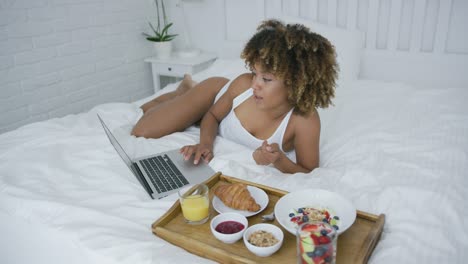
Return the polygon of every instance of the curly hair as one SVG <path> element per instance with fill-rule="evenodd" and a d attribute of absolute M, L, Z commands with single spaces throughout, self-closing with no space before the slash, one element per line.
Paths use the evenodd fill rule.
<path fill-rule="evenodd" d="M 278 20 L 273 19 L 264 21 L 258 26 L 257 31 L 251 39 L 246 44 L 241 54 L 241 58 L 245 60 L 247 66 L 251 69 L 258 62 L 264 70 L 274 75 L 283 80 L 285 85 L 288 89 L 288 100 L 295 109 L 294 111 L 301 115 L 305 115 L 311 112 L 315 107 L 325 108 L 332 104 L 339 68 L 336 58 L 336 54 L 334 46 L 324 37 L 311 31 L 303 25 L 299 24 L 285 24 Z"/>

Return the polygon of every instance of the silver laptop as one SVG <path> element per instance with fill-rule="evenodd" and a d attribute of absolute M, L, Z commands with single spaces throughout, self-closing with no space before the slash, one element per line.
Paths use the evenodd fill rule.
<path fill-rule="evenodd" d="M 195 184 L 203 182 L 216 173 L 208 165 L 202 162 L 195 166 L 192 160 L 185 161 L 177 149 L 133 160 L 129 157 L 117 140 L 98 114 L 98 117 L 110 142 L 122 159 L 126 164 L 148 193 L 152 199 L 159 199 L 177 191 L 182 187 L 189 184 Z"/>

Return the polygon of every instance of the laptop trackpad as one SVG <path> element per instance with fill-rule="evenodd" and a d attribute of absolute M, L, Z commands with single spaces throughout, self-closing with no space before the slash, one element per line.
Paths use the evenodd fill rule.
<path fill-rule="evenodd" d="M 193 164 L 193 158 L 187 161 L 183 159 L 183 155 L 177 150 L 173 150 L 175 151 L 170 151 L 166 153 L 172 160 L 176 165 L 181 172 L 187 179 L 191 184 L 199 183 L 204 181 L 213 175 L 215 172 L 210 166 L 202 161 L 197 165 Z"/>

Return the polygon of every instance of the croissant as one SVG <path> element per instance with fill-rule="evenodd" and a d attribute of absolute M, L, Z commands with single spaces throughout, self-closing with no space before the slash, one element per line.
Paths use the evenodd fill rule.
<path fill-rule="evenodd" d="M 260 210 L 260 205 L 256 203 L 255 199 L 252 197 L 245 184 L 237 183 L 232 184 L 218 186 L 213 193 L 227 206 L 234 209 L 241 210 L 245 210 L 254 212 Z"/>

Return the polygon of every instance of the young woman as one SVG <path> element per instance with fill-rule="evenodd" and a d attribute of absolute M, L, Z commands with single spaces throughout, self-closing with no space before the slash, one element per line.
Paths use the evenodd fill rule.
<path fill-rule="evenodd" d="M 195 165 L 201 160 L 208 163 L 213 157 L 213 142 L 218 134 L 223 137 L 252 148 L 254 161 L 260 165 L 272 165 L 284 173 L 309 172 L 319 166 L 320 119 L 316 107 L 329 107 L 333 98 L 338 69 L 334 47 L 327 39 L 298 24 L 286 25 L 276 20 L 267 20 L 260 24 L 256 33 L 247 43 L 241 55 L 252 72 L 243 74 L 232 80 L 220 77 L 210 78 L 195 84 L 187 74 L 177 90 L 163 95 L 143 105 L 144 115 L 133 128 L 132 135 L 156 138 L 178 131 L 182 131 L 202 118 L 200 129 L 200 143 L 182 147 L 181 152 L 187 160 L 194 156 Z M 289 156 L 295 152 L 296 161 Z M 151 126 L 157 122 L 158 126 Z"/>

